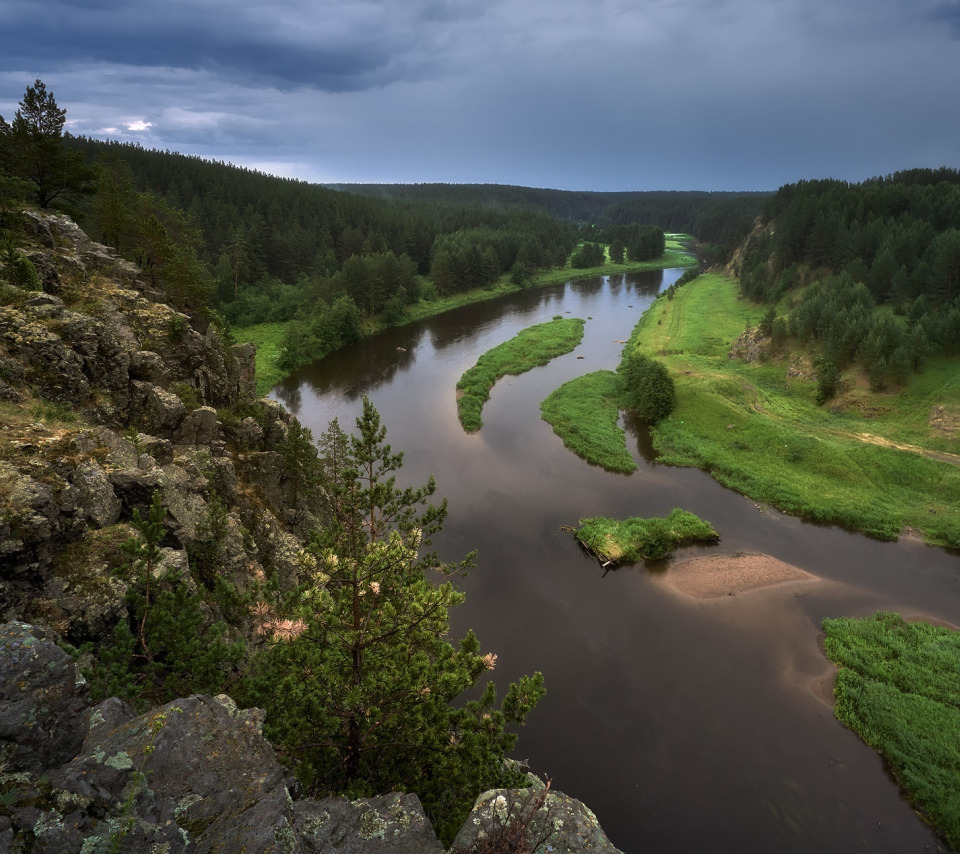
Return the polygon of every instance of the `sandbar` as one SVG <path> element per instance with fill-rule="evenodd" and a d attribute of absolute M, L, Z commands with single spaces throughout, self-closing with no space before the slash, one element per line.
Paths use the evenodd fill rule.
<path fill-rule="evenodd" d="M 712 599 L 795 582 L 815 581 L 816 577 L 796 567 L 765 554 L 737 554 L 700 557 L 673 564 L 666 575 L 665 582 L 679 592 L 697 599 Z"/>

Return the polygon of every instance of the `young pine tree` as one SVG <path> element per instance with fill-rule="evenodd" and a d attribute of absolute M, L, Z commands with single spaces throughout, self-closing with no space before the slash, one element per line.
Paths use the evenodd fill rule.
<path fill-rule="evenodd" d="M 453 703 L 495 666 L 496 655 L 483 653 L 472 630 L 455 646 L 447 642 L 448 611 L 465 597 L 448 579 L 470 562 L 444 566 L 428 548 L 431 535 L 441 528 L 447 506 L 427 503 L 436 488 L 433 479 L 421 488 L 399 488 L 394 477 L 403 460 L 385 441 L 385 430 L 373 405 L 366 399 L 356 435 L 348 437 L 335 421 L 321 440 L 324 478 L 335 516 L 333 523 L 318 535 L 303 563 L 302 585 L 289 597 L 256 606 L 262 633 L 270 640 L 255 660 L 247 686 L 252 701 L 267 708 L 267 733 L 286 748 L 311 792 L 369 796 L 399 789 L 416 792 L 443 839 L 452 839 L 481 790 L 523 783 L 502 761 L 517 739 L 508 727 L 521 725 L 545 690 L 540 672 L 513 683 L 499 706 L 492 681 L 470 701 Z"/>
<path fill-rule="evenodd" d="M 176 570 L 164 567 L 161 543 L 166 535 L 164 522 L 167 512 L 162 503 L 160 492 L 156 491 L 148 514 L 144 517 L 135 509 L 132 524 L 137 533 L 121 547 L 130 562 L 120 570 L 129 581 L 126 597 L 128 617 L 115 626 L 113 642 L 96 649 L 97 661 L 88 675 L 95 697 L 117 696 L 132 701 L 139 707 L 162 703 L 193 693 L 220 693 L 232 679 L 245 653 L 245 643 L 230 639 L 227 626 L 223 622 L 211 623 L 204 614 L 199 595 Z"/>

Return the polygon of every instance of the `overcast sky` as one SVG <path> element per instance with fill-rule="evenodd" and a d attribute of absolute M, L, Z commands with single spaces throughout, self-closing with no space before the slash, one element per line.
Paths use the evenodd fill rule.
<path fill-rule="evenodd" d="M 194 154 L 315 182 L 482 182 L 583 190 L 768 189 L 805 178 L 835 177 L 853 181 L 912 167 L 960 166 L 960 0 L 365 0 L 0 0 L 0 113 L 10 121 L 26 86 L 39 76 L 66 110 L 70 132 Z"/>

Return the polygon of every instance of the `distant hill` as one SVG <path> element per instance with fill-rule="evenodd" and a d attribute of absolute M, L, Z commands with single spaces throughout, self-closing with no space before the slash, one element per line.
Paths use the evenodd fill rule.
<path fill-rule="evenodd" d="M 324 185 L 329 188 L 378 199 L 476 207 L 495 210 L 534 209 L 564 220 L 601 225 L 623 225 L 633 223 L 657 225 L 667 231 L 690 233 L 703 242 L 732 246 L 748 234 L 754 220 L 760 213 L 771 192 L 641 191 L 606 192 L 559 190 L 495 184 L 339 184 Z"/>

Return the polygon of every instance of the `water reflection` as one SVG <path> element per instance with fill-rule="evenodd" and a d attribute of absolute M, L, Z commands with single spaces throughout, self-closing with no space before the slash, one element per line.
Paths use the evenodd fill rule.
<path fill-rule="evenodd" d="M 461 583 L 468 598 L 450 617 L 454 638 L 474 627 L 484 647 L 500 654 L 496 675 L 500 687 L 523 673 L 543 670 L 549 692 L 521 736 L 520 751 L 538 773 L 551 775 L 556 788 L 586 801 L 621 850 L 666 852 L 720 851 L 840 854 L 859 849 L 892 853 L 944 850 L 886 777 L 881 760 L 834 720 L 831 710 L 809 687 L 829 670 L 817 643 L 825 616 L 861 616 L 882 608 L 955 620 L 960 610 L 960 559 L 913 541 L 881 543 L 833 528 L 818 528 L 749 501 L 699 471 L 655 464 L 647 428 L 624 419 L 640 469 L 631 476 L 612 475 L 571 455 L 540 416 L 538 403 L 566 380 L 595 370 L 616 368 L 624 340 L 659 288 L 672 285 L 682 270 L 552 288 L 475 306 L 376 336 L 303 371 L 276 393 L 294 400 L 296 413 L 318 435 L 335 416 L 349 429 L 360 410 L 359 396 L 370 393 L 388 428 L 388 442 L 405 452 L 403 485 L 421 483 L 432 473 L 451 506 L 447 525 L 436 543 L 442 560 L 455 560 L 477 547 L 478 567 Z M 722 536 L 720 546 L 682 549 L 676 560 L 707 554 L 764 553 L 806 571 L 814 581 L 712 600 L 691 599 L 671 586 L 672 561 L 606 574 L 560 526 L 587 516 L 648 516 L 668 513 L 680 506 L 710 521 Z M 481 432 L 467 435 L 456 418 L 455 384 L 481 353 L 530 325 L 567 312 L 587 320 L 583 342 L 574 352 L 521 376 L 501 379 L 485 407 Z"/>

